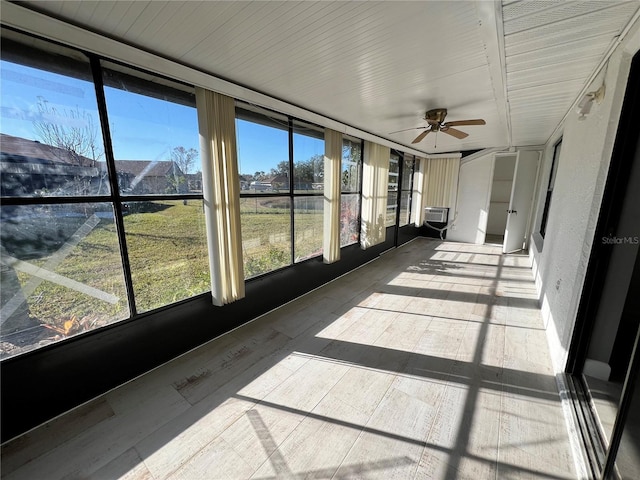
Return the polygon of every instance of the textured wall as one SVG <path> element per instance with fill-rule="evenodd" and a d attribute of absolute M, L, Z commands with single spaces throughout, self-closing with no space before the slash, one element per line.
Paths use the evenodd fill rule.
<path fill-rule="evenodd" d="M 588 91 L 596 90 L 604 82 L 606 86 L 606 94 L 602 103 L 594 105 L 586 119 L 580 121 L 574 110 L 570 112 L 565 122 L 562 137 L 562 146 L 544 243 L 536 232 L 531 243 L 531 252 L 541 303 L 555 370 L 559 372 L 564 369 L 591 248 L 618 123 L 632 55 L 638 48 L 638 29 L 636 27 L 611 57 L 608 66 L 594 81 Z M 554 146 L 561 136 L 557 135 L 548 142 L 545 148 L 543 172 L 541 177 L 534 233 L 539 229 Z"/>

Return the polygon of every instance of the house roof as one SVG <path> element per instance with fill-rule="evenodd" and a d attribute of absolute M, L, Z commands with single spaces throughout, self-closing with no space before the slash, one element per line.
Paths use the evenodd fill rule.
<path fill-rule="evenodd" d="M 78 164 L 75 160 L 71 158 L 67 150 L 49 145 L 36 141 L 1 133 L 0 136 L 0 153 L 11 156 L 13 162 L 29 162 L 54 164 Z M 89 158 L 81 156 L 85 165 L 91 165 L 93 161 Z"/>
<path fill-rule="evenodd" d="M 11 162 L 18 163 L 25 162 L 47 164 L 76 164 L 75 160 L 71 158 L 68 152 L 64 149 L 48 145 L 40 142 L 6 134 L 0 134 L 0 152 L 5 156 L 10 156 Z M 116 168 L 118 172 L 132 175 L 136 177 L 153 176 L 162 177 L 174 174 L 174 164 L 170 161 L 126 160 L 115 160 Z M 82 156 L 85 166 L 93 165 L 94 160 Z M 100 169 L 106 169 L 106 162 L 97 162 Z M 181 174 L 180 168 L 175 164 L 176 173 Z"/>

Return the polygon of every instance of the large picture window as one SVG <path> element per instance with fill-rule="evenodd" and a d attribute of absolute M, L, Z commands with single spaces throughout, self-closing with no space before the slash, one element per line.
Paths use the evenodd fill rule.
<path fill-rule="evenodd" d="M 251 278 L 290 265 L 292 261 L 291 226 L 291 216 L 289 142 L 289 128 L 288 117 L 244 104 L 239 104 L 236 108 L 236 127 L 239 177 L 241 192 L 240 200 L 242 240 L 245 278 Z"/>
<path fill-rule="evenodd" d="M 106 165 L 96 97 L 89 60 L 78 52 L 7 31 L 3 32 L 1 68 L 2 72 L 1 97 L 0 182 L 2 199 L 0 245 L 1 278 L 0 329 L 0 357 L 13 356 L 47 344 L 127 318 L 130 312 L 121 258 L 108 172 Z"/>
<path fill-rule="evenodd" d="M 0 128 L 1 259 L 0 358 L 9 357 L 206 293 L 211 286 L 195 87 L 9 30 L 2 30 Z M 240 195 L 240 222 L 245 278 L 251 278 L 322 255 L 324 246 L 325 131 L 322 127 L 239 101 L 235 112 Z M 341 175 L 340 247 L 359 241 L 362 180 L 362 140 L 343 136 Z M 397 190 L 397 167 L 393 184 Z"/>
<path fill-rule="evenodd" d="M 137 311 L 144 312 L 209 291 L 210 285 L 207 248 L 203 210 L 197 114 L 193 87 L 148 76 L 143 73 L 105 61 L 103 65 L 104 90 L 123 214 L 125 234 Z"/>
<path fill-rule="evenodd" d="M 294 253 L 296 262 L 317 256 L 322 255 L 323 247 L 324 201 L 323 197 L 324 181 L 324 130 L 319 127 L 294 120 L 293 126 L 294 204 L 294 226 L 295 238 Z"/>

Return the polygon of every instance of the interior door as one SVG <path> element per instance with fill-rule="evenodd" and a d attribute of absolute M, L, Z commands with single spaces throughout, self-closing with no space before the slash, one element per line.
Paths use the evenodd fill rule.
<path fill-rule="evenodd" d="M 538 169 L 539 159 L 539 155 L 537 151 L 519 151 L 516 160 L 514 175 L 508 211 L 508 215 L 503 248 L 503 252 L 506 253 L 522 250 L 526 244 L 526 236 L 530 221 L 530 216 Z"/>

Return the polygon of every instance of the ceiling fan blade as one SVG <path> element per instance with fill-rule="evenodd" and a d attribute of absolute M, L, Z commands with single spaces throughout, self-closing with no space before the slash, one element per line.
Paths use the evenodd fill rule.
<path fill-rule="evenodd" d="M 428 134 L 432 131 L 430 129 L 425 131 L 420 134 L 413 140 L 412 144 L 418 143 L 423 140 L 426 136 Z"/>
<path fill-rule="evenodd" d="M 468 134 L 459 130 L 449 127 L 448 128 L 442 129 L 440 130 L 444 133 L 454 136 L 455 138 L 462 139 L 467 138 Z"/>
<path fill-rule="evenodd" d="M 392 132 L 387 133 L 389 134 L 393 134 L 407 131 L 414 130 L 419 130 L 423 129 L 428 128 L 428 126 L 424 126 L 422 127 L 417 127 L 400 130 Z"/>
<path fill-rule="evenodd" d="M 486 124 L 485 120 L 481 119 L 472 119 L 470 120 L 463 120 L 447 122 L 445 124 L 448 126 L 458 126 L 477 125 L 484 125 Z"/>

